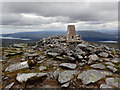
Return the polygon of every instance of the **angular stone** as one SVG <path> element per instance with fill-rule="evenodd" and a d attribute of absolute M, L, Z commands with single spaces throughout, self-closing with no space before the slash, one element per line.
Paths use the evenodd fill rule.
<path fill-rule="evenodd" d="M 85 63 L 79 63 L 80 68 L 81 67 L 85 65 Z"/>
<path fill-rule="evenodd" d="M 99 57 L 95 54 L 96 55 L 91 55 L 89 56 L 89 60 L 91 60 L 95 61 L 99 59 Z"/>
<path fill-rule="evenodd" d="M 53 57 L 58 55 L 60 54 L 56 53 L 48 52 L 48 55 Z"/>
<path fill-rule="evenodd" d="M 107 75 L 112 75 L 113 73 L 109 71 L 101 70 L 99 70 L 102 74 Z"/>
<path fill-rule="evenodd" d="M 77 55 L 78 59 L 82 59 L 84 58 L 80 55 Z"/>
<path fill-rule="evenodd" d="M 77 48 L 82 48 L 80 49 L 85 48 L 88 46 L 84 44 L 79 44 L 78 43 Z"/>
<path fill-rule="evenodd" d="M 10 83 L 12 84 L 7 85 L 4 89 L 10 89 L 14 84 L 14 82 Z"/>
<path fill-rule="evenodd" d="M 110 77 L 112 78 L 106 78 L 106 80 L 105 80 L 108 85 L 113 85 L 111 86 L 119 87 L 120 79 L 118 78 L 114 78 Z"/>
<path fill-rule="evenodd" d="M 58 77 L 58 75 L 62 72 L 60 71 L 55 71 L 53 72 L 53 76 L 56 80 Z"/>
<path fill-rule="evenodd" d="M 6 68 L 5 71 L 10 71 L 11 72 L 25 68 L 29 68 L 28 63 L 28 61 L 25 61 L 17 64 L 13 64 Z"/>
<path fill-rule="evenodd" d="M 104 52 L 101 52 L 100 54 L 99 52 L 99 56 L 104 57 L 108 57 L 108 53 Z"/>
<path fill-rule="evenodd" d="M 103 59 L 106 61 L 110 61 L 110 59 Z"/>
<path fill-rule="evenodd" d="M 91 67 L 101 69 L 105 69 L 105 66 L 103 64 L 99 63 L 100 64 L 94 64 L 89 67 Z"/>
<path fill-rule="evenodd" d="M 106 62 L 105 64 L 107 65 L 114 66 L 114 64 L 110 62 Z"/>
<path fill-rule="evenodd" d="M 43 60 L 39 61 L 38 60 L 38 64 L 42 64 L 43 62 Z"/>
<path fill-rule="evenodd" d="M 110 61 L 114 62 L 112 63 L 116 63 L 120 62 L 118 58 L 116 58 Z"/>
<path fill-rule="evenodd" d="M 36 77 L 40 78 L 44 76 L 47 76 L 47 73 L 18 73 L 16 79 L 16 80 L 20 82 L 20 83 L 25 82 L 29 79 L 32 78 Z"/>
<path fill-rule="evenodd" d="M 65 59 L 69 61 L 75 61 L 75 58 L 74 57 L 66 56 L 65 55 Z"/>
<path fill-rule="evenodd" d="M 63 60 L 64 60 L 64 58 L 59 56 L 57 56 L 56 59 Z"/>
<path fill-rule="evenodd" d="M 46 67 L 44 66 L 40 66 L 39 69 L 41 71 L 46 69 Z"/>
<path fill-rule="evenodd" d="M 70 69 L 74 69 L 78 66 L 75 64 L 67 63 L 63 63 L 59 65 L 62 67 L 66 67 Z"/>
<path fill-rule="evenodd" d="M 100 88 L 113 88 L 113 87 L 107 84 L 102 84 L 101 83 Z"/>
<path fill-rule="evenodd" d="M 106 76 L 99 71 L 91 69 L 92 70 L 89 70 L 85 71 L 78 75 L 77 79 L 81 79 L 84 84 L 86 85 L 91 83 L 95 83 L 96 82 L 102 78 L 104 78 Z"/>
<path fill-rule="evenodd" d="M 27 54 L 27 56 L 31 57 L 35 57 L 39 55 L 36 53 L 32 54 Z"/>
<path fill-rule="evenodd" d="M 112 66 L 108 66 L 106 67 L 114 72 L 118 71 L 117 70 L 115 67 Z"/>
<path fill-rule="evenodd" d="M 68 82 L 69 81 L 73 78 L 74 78 L 74 74 L 80 73 L 78 71 L 66 70 L 64 71 L 63 72 L 59 74 L 58 79 L 59 83 L 63 84 L 64 83 Z"/>
<path fill-rule="evenodd" d="M 85 55 L 85 52 L 80 49 L 76 49 L 75 54 L 74 52 L 75 56 L 78 55 Z"/>
<path fill-rule="evenodd" d="M 65 88 L 69 87 L 69 83 L 70 85 L 69 81 L 68 83 L 63 84 L 61 87 Z"/>

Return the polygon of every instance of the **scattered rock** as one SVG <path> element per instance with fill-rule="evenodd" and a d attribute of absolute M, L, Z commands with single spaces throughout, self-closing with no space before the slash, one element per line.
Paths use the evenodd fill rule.
<path fill-rule="evenodd" d="M 77 47 L 78 48 L 82 49 L 87 47 L 87 45 L 83 44 L 78 44 Z"/>
<path fill-rule="evenodd" d="M 107 84 L 102 84 L 101 83 L 100 88 L 113 88 L 113 87 Z"/>
<path fill-rule="evenodd" d="M 107 62 L 104 64 L 114 66 L 114 64 L 110 62 Z"/>
<path fill-rule="evenodd" d="M 89 60 L 91 60 L 95 61 L 99 59 L 99 57 L 95 54 L 96 55 L 91 55 L 89 56 Z"/>
<path fill-rule="evenodd" d="M 66 67 L 70 69 L 74 69 L 78 66 L 75 64 L 67 63 L 63 63 L 59 65 L 62 67 Z"/>
<path fill-rule="evenodd" d="M 83 59 L 84 58 L 80 55 L 77 55 L 78 60 L 79 59 Z"/>
<path fill-rule="evenodd" d="M 120 61 L 118 60 L 120 59 L 116 58 L 112 60 L 110 60 L 114 63 L 118 63 Z"/>
<path fill-rule="evenodd" d="M 65 59 L 69 61 L 75 61 L 75 58 L 74 57 L 66 56 L 65 55 Z"/>
<path fill-rule="evenodd" d="M 103 64 L 99 63 L 100 64 L 94 64 L 89 67 L 91 67 L 101 69 L 105 69 L 105 66 Z"/>
<path fill-rule="evenodd" d="M 115 67 L 112 66 L 108 66 L 106 67 L 114 72 L 118 71 L 117 70 Z"/>
<path fill-rule="evenodd" d="M 107 75 L 113 75 L 113 73 L 109 71 L 101 70 L 99 70 L 102 74 Z"/>
<path fill-rule="evenodd" d="M 48 75 L 46 74 L 48 73 L 18 73 L 16 79 L 18 81 L 21 83 L 23 82 L 27 82 L 28 79 L 36 77 L 40 78 Z"/>
<path fill-rule="evenodd" d="M 110 59 L 106 59 L 108 58 L 104 59 L 106 61 L 110 61 Z"/>
<path fill-rule="evenodd" d="M 38 60 L 38 64 L 42 64 L 43 62 L 43 60 L 39 61 Z"/>
<path fill-rule="evenodd" d="M 58 79 L 59 83 L 63 84 L 64 83 L 68 82 L 69 81 L 73 78 L 75 77 L 73 75 L 78 73 L 78 71 L 66 70 L 64 71 L 63 72 L 59 74 Z"/>
<path fill-rule="evenodd" d="M 36 53 L 32 54 L 27 54 L 28 57 L 35 57 L 39 55 Z"/>
<path fill-rule="evenodd" d="M 80 68 L 81 67 L 85 65 L 85 63 L 79 63 Z"/>
<path fill-rule="evenodd" d="M 66 88 L 70 86 L 68 85 L 71 83 L 67 82 L 69 83 L 66 83 L 61 86 L 62 88 Z"/>
<path fill-rule="evenodd" d="M 6 68 L 5 71 L 10 71 L 11 72 L 25 68 L 29 68 L 28 63 L 27 62 L 29 61 L 25 61 L 17 64 L 13 64 Z"/>
<path fill-rule="evenodd" d="M 63 60 L 64 60 L 64 58 L 59 56 L 57 56 L 56 59 Z"/>
<path fill-rule="evenodd" d="M 7 85 L 4 89 L 10 89 L 14 84 L 14 82 L 10 83 L 12 84 Z"/>
<path fill-rule="evenodd" d="M 108 53 L 104 52 L 101 52 L 100 54 L 99 52 L 99 56 L 104 57 L 108 57 Z"/>
<path fill-rule="evenodd" d="M 60 71 L 55 71 L 53 72 L 53 76 L 56 80 L 58 77 L 58 75 L 62 72 Z"/>
<path fill-rule="evenodd" d="M 113 85 L 111 86 L 119 87 L 120 79 L 118 78 L 106 78 L 106 80 L 105 80 L 108 85 Z"/>
<path fill-rule="evenodd" d="M 78 75 L 77 79 L 81 79 L 83 83 L 83 84 L 88 85 L 90 83 L 94 83 L 101 79 L 102 78 L 104 78 L 106 76 L 99 71 L 91 69 L 91 70 L 84 71 L 80 74 Z"/>
<path fill-rule="evenodd" d="M 41 71 L 46 69 L 46 67 L 44 66 L 40 66 L 39 69 Z"/>
<path fill-rule="evenodd" d="M 57 53 L 48 52 L 48 56 L 53 57 L 60 55 Z"/>

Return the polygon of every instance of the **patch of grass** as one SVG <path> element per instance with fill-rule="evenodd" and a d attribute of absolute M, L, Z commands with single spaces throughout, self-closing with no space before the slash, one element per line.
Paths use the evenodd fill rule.
<path fill-rule="evenodd" d="M 85 67 L 85 70 L 88 70 L 92 68 L 88 65 L 83 66 Z"/>

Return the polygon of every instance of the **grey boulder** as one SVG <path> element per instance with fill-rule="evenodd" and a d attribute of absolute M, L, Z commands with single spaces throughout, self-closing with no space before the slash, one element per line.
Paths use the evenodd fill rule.
<path fill-rule="evenodd" d="M 73 77 L 74 79 L 74 74 L 77 74 L 78 72 L 79 71 L 66 70 L 62 72 L 61 72 L 58 77 L 59 84 L 60 82 L 62 84 L 67 82 L 70 81 Z"/>
<path fill-rule="evenodd" d="M 66 67 L 70 69 L 74 69 L 78 66 L 76 64 L 66 63 L 61 63 L 60 66 L 62 67 Z"/>
<path fill-rule="evenodd" d="M 108 57 L 108 53 L 104 52 L 101 52 L 100 54 L 99 52 L 99 56 L 104 57 Z"/>
<path fill-rule="evenodd" d="M 20 63 L 10 65 L 10 66 L 5 69 L 5 71 L 10 71 L 11 72 L 25 68 L 29 68 L 28 63 L 27 62 L 29 61 L 25 61 Z"/>
<path fill-rule="evenodd" d="M 110 77 L 112 78 L 106 78 L 106 80 L 105 80 L 108 85 L 113 85 L 111 86 L 119 87 L 120 79 L 118 78 L 114 78 Z"/>
<path fill-rule="evenodd" d="M 101 69 L 105 69 L 105 65 L 104 65 L 100 63 L 98 64 L 94 64 L 89 67 L 91 67 Z"/>
<path fill-rule="evenodd" d="M 23 82 L 27 82 L 28 79 L 36 77 L 40 78 L 44 76 L 47 76 L 47 73 L 18 73 L 16 79 L 18 81 L 21 83 Z"/>
<path fill-rule="evenodd" d="M 94 55 L 90 55 L 89 58 L 89 60 L 91 60 L 95 61 L 99 59 L 99 58 L 95 53 Z"/>
<path fill-rule="evenodd" d="M 106 67 L 114 72 L 118 71 L 117 70 L 115 67 L 112 66 L 108 66 Z"/>
<path fill-rule="evenodd" d="M 77 79 L 81 79 L 83 83 L 83 84 L 87 85 L 91 83 L 95 83 L 96 82 L 102 78 L 104 78 L 106 76 L 99 71 L 91 69 L 91 70 L 84 71 L 80 74 L 78 75 Z"/>
<path fill-rule="evenodd" d="M 101 83 L 100 88 L 113 88 L 113 87 L 107 84 L 102 84 Z"/>

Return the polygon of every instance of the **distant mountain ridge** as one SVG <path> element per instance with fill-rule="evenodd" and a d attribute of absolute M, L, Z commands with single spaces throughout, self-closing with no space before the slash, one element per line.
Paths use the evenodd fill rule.
<path fill-rule="evenodd" d="M 34 32 L 23 32 L 8 34 L 2 34 L 3 37 L 10 37 L 21 38 L 25 38 L 33 40 L 41 40 L 39 39 L 52 36 L 59 35 L 65 35 L 66 33 L 66 31 L 38 31 Z M 113 34 L 108 33 L 104 33 L 95 31 L 77 31 L 75 32 L 79 35 L 81 35 L 82 39 L 88 41 L 117 41 L 116 34 L 117 36 L 117 32 Z"/>

